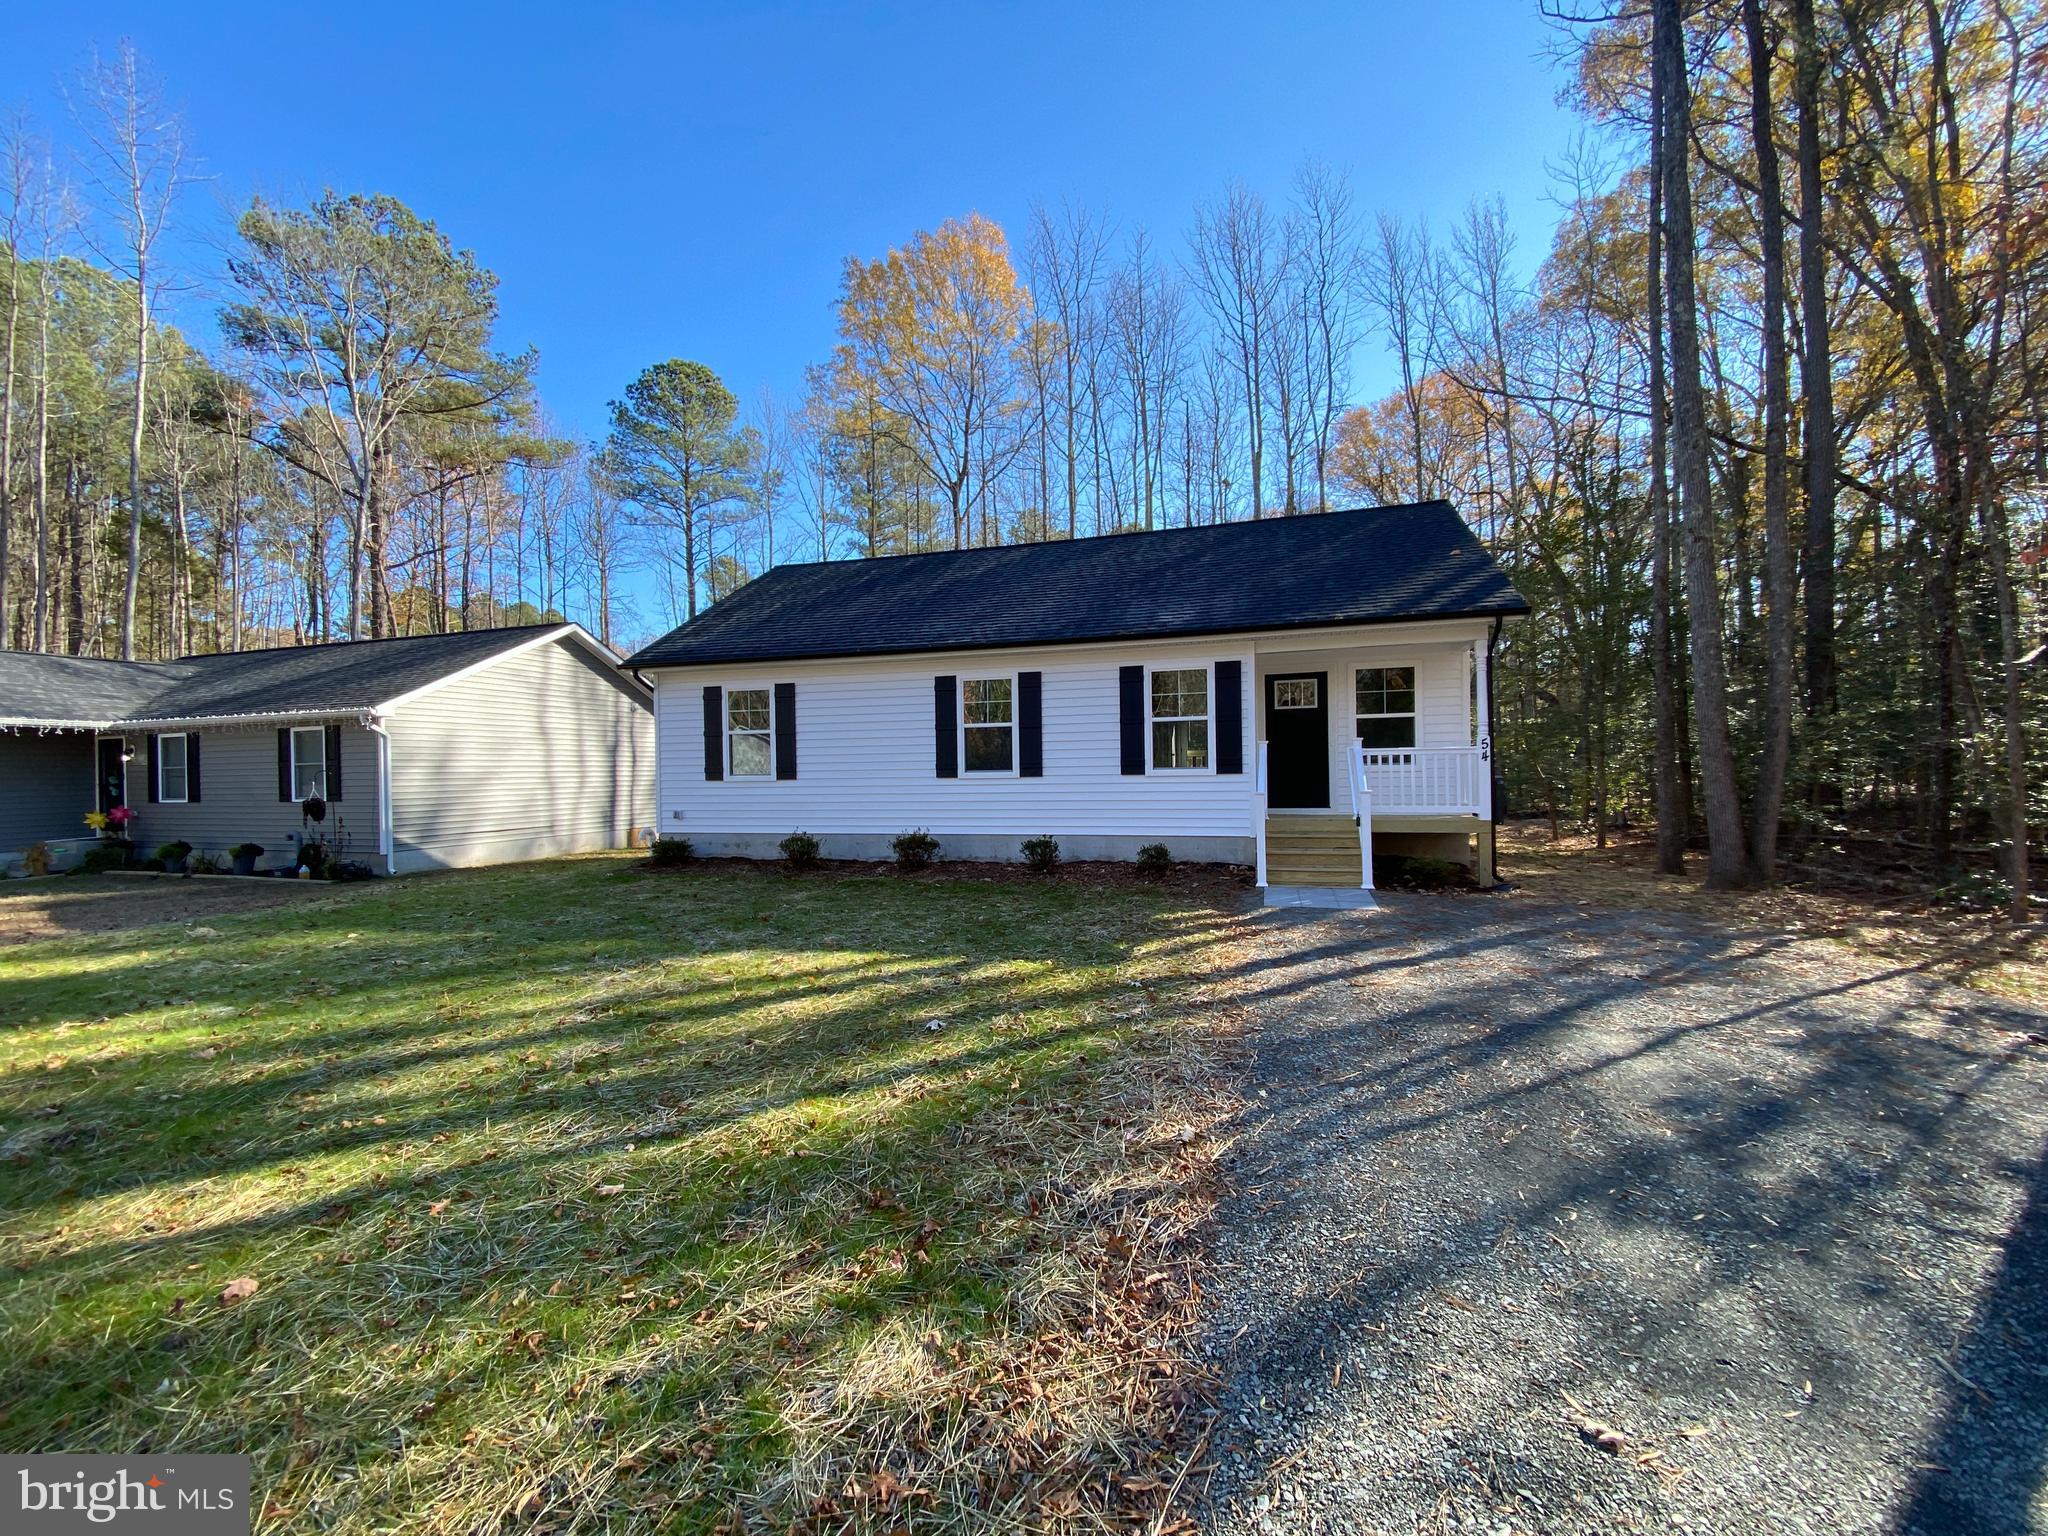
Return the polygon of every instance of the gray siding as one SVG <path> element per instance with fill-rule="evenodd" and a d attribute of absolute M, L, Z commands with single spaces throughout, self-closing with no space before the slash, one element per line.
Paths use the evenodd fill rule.
<path fill-rule="evenodd" d="M 134 838 L 139 856 L 148 857 L 163 843 L 180 840 L 219 858 L 234 844 L 253 841 L 267 849 L 258 868 L 288 868 L 293 862 L 302 823 L 297 804 L 278 799 L 276 725 L 201 731 L 201 797 L 200 803 L 150 804 L 146 736 L 138 731 L 127 735 L 135 754 L 127 769 L 127 802 L 136 814 Z M 352 723 L 342 728 L 342 799 L 331 801 L 324 832 L 336 856 L 360 860 L 382 871 L 378 823 L 378 742 L 374 734 Z"/>
<path fill-rule="evenodd" d="M 560 639 L 524 652 L 465 677 L 394 711 L 388 723 L 392 738 L 394 863 L 398 872 L 481 864 L 627 846 L 635 828 L 653 826 L 655 755 L 651 706 L 646 694 L 572 640 Z"/>
<path fill-rule="evenodd" d="M 17 853 L 34 843 L 93 836 L 82 819 L 96 807 L 95 739 L 90 732 L 40 732 L 32 731 L 0 731 L 0 852 Z"/>

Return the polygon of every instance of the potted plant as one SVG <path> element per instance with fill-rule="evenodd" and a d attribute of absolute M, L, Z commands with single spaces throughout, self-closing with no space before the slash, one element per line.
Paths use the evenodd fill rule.
<path fill-rule="evenodd" d="M 324 873 L 328 860 L 328 851 L 323 837 L 318 830 L 326 820 L 328 808 L 324 799 L 318 795 L 308 796 L 302 805 L 302 836 L 297 868 L 310 878 L 320 878 Z"/>
<path fill-rule="evenodd" d="M 135 814 L 125 805 L 117 805 L 107 812 L 89 812 L 84 819 L 87 826 L 98 834 L 106 852 L 92 861 L 95 868 L 121 867 L 129 862 L 133 852 L 133 846 L 128 833 Z"/>
<path fill-rule="evenodd" d="M 159 846 L 154 857 L 161 862 L 165 871 L 174 874 L 182 874 L 186 872 L 186 860 L 192 850 L 192 844 L 182 840 L 175 840 Z"/>
<path fill-rule="evenodd" d="M 243 842 L 232 846 L 227 851 L 232 863 L 232 872 L 238 876 L 254 876 L 256 860 L 266 851 L 263 845 L 252 842 Z"/>

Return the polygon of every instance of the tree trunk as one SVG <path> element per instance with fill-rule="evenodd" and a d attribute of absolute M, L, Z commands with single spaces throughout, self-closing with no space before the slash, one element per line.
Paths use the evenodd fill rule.
<path fill-rule="evenodd" d="M 9 243 L 8 312 L 6 326 L 4 373 L 0 373 L 0 649 L 8 648 L 7 628 L 12 560 L 11 541 L 12 523 L 13 413 L 17 352 L 17 331 L 20 308 L 20 263 L 18 250 Z"/>
<path fill-rule="evenodd" d="M 141 462 L 144 432 L 148 357 L 149 310 L 146 255 L 139 236 L 136 265 L 137 326 L 136 333 L 137 362 L 130 418 L 129 449 L 129 522 L 120 634 L 121 660 L 134 660 L 134 633 L 141 555 L 142 500 L 141 495 Z M 136 189 L 137 229 L 143 228 L 140 184 Z"/>
<path fill-rule="evenodd" d="M 1653 41 L 1663 60 L 1664 124 L 1662 178 L 1666 210 L 1666 299 L 1670 314 L 1673 409 L 1673 449 L 1684 539 L 1684 575 L 1688 610 L 1696 729 L 1709 841 L 1707 884 L 1714 888 L 1736 888 L 1746 883 L 1747 857 L 1729 731 L 1694 271 L 1694 232 L 1689 167 L 1690 111 L 1680 0 L 1654 0 Z"/>
<path fill-rule="evenodd" d="M 1796 562 L 1789 517 L 1788 410 L 1788 366 L 1784 325 L 1784 212 L 1771 85 L 1772 53 L 1759 0 L 1743 0 L 1742 12 L 1751 68 L 1751 119 L 1759 186 L 1758 209 L 1762 270 L 1762 388 L 1764 400 L 1764 585 L 1767 603 L 1766 673 L 1763 740 L 1751 805 L 1749 855 L 1751 877 L 1766 884 L 1774 878 L 1778 833 L 1790 747 L 1793 693 Z"/>
<path fill-rule="evenodd" d="M 1833 715 L 1836 704 L 1835 657 L 1835 453 L 1830 326 L 1828 307 L 1819 100 L 1824 67 L 1811 0 L 1792 0 L 1798 44 L 1795 93 L 1799 116 L 1797 150 L 1801 216 L 1799 239 L 1802 333 L 1801 379 L 1804 414 L 1805 515 L 1802 568 L 1807 716 L 1816 721 Z M 1832 721 L 1813 730 L 1813 769 L 1818 799 L 1826 797 L 1833 773 Z"/>
<path fill-rule="evenodd" d="M 1653 789 L 1656 824 L 1657 869 L 1663 874 L 1683 876 L 1687 816 L 1679 784 L 1678 739 L 1681 727 L 1671 629 L 1671 572 L 1672 534 L 1668 490 L 1664 317 L 1663 310 L 1663 202 L 1661 177 L 1663 126 L 1663 77 L 1661 56 L 1652 59 L 1650 109 L 1650 163 L 1653 169 L 1649 188 L 1647 298 L 1650 484 L 1649 497 L 1652 548 L 1650 638 L 1653 671 L 1654 755 Z"/>

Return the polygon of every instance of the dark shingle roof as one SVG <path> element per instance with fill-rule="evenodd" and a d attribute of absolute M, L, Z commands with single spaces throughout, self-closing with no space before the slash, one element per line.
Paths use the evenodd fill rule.
<path fill-rule="evenodd" d="M 166 686 L 167 667 L 159 664 L 140 664 L 12 651 L 0 652 L 0 719 L 97 723 L 126 717 L 144 706 Z"/>
<path fill-rule="evenodd" d="M 1450 503 L 1433 501 L 1408 505 L 969 551 L 776 567 L 627 660 L 631 667 L 914 652 L 1208 634 L 1417 619 L 1522 614 L 1528 606 Z"/>
<path fill-rule="evenodd" d="M 373 708 L 562 625 L 550 624 L 368 641 L 341 642 L 190 657 L 167 663 L 126 663 L 0 651 L 0 720 L 105 725 L 127 721 L 199 719 L 270 714 L 348 713 Z"/>

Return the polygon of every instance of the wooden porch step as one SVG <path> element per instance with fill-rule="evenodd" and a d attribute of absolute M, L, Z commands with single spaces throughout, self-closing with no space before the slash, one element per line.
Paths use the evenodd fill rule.
<path fill-rule="evenodd" d="M 1269 833 L 1268 840 L 1269 853 L 1281 851 L 1325 851 L 1358 853 L 1358 839 L 1355 829 L 1348 828 L 1342 831 L 1316 832 L 1281 832 Z"/>

